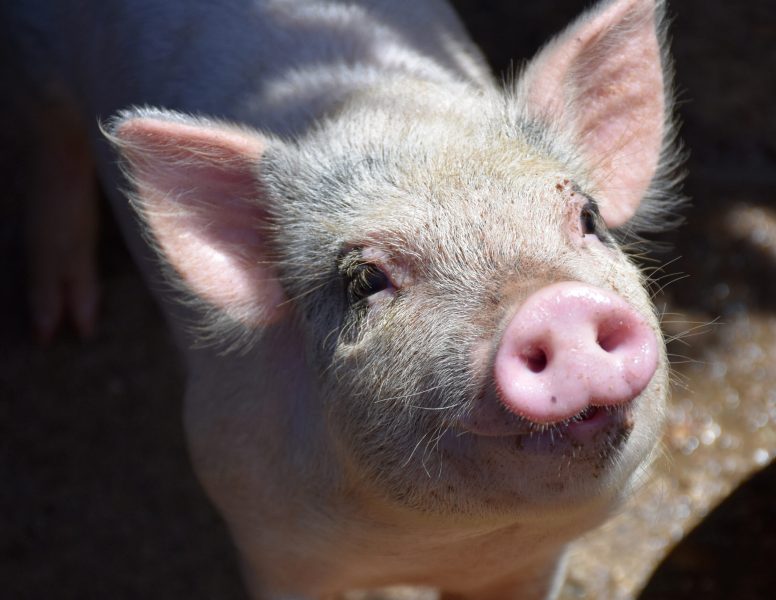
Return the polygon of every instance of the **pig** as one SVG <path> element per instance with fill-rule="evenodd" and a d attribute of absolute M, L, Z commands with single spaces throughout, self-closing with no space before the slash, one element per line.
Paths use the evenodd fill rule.
<path fill-rule="evenodd" d="M 668 389 L 668 361 L 646 277 L 626 253 L 640 232 L 667 226 L 674 208 L 675 143 L 662 0 L 605 0 L 584 13 L 505 85 L 498 85 L 452 10 L 442 2 L 243 0 L 208 2 L 113 0 L 65 4 L 28 2 L 6 8 L 34 107 L 42 109 L 33 132 L 44 145 L 33 235 L 33 314 L 44 338 L 68 312 L 83 334 L 92 329 L 97 302 L 93 261 L 95 172 L 103 183 L 128 242 L 165 310 L 186 364 L 185 428 L 195 472 L 232 533 L 252 597 L 275 600 L 335 598 L 349 591 L 407 585 L 439 589 L 444 599 L 556 598 L 562 581 L 565 550 L 571 540 L 605 520 L 643 479 L 656 450 Z"/>

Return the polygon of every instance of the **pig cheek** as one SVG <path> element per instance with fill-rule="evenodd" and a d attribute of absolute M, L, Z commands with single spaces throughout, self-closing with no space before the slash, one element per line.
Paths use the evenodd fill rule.
<path fill-rule="evenodd" d="M 650 385 L 639 400 L 639 404 L 635 409 L 629 420 L 630 431 L 622 446 L 617 459 L 613 464 L 613 478 L 620 497 L 624 498 L 630 495 L 648 476 L 649 470 L 654 460 L 660 452 L 659 438 L 662 430 L 664 405 L 661 399 L 663 392 L 657 390 L 662 386 L 656 385 Z"/>
<path fill-rule="evenodd" d="M 633 409 L 630 415 L 629 422 L 631 430 L 617 465 L 628 479 L 628 483 L 624 487 L 624 494 L 630 493 L 632 486 L 637 484 L 644 478 L 644 473 L 648 468 L 659 451 L 658 441 L 664 425 L 666 408 L 666 401 L 668 394 L 668 368 L 665 353 L 661 350 L 657 369 L 650 382 L 640 395 L 634 402 Z"/>
<path fill-rule="evenodd" d="M 492 340 L 482 340 L 473 346 L 471 354 L 471 360 L 472 372 L 475 373 L 485 374 L 490 362 L 491 357 L 494 352 L 494 344 Z"/>

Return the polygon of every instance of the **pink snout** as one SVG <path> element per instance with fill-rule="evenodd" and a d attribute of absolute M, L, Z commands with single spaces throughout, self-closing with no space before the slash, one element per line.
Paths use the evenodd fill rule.
<path fill-rule="evenodd" d="M 566 420 L 593 406 L 614 406 L 629 403 L 646 387 L 656 370 L 658 358 L 658 343 L 654 331 L 626 301 L 612 292 L 577 282 L 562 282 L 540 289 L 528 298 L 509 322 L 504 332 L 495 358 L 494 375 L 500 400 L 509 411 L 535 423 L 548 424 Z"/>

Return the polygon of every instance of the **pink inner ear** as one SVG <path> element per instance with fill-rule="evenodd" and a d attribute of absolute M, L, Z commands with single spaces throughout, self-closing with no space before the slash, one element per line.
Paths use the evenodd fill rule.
<path fill-rule="evenodd" d="M 137 189 L 139 208 L 163 255 L 195 294 L 235 319 L 250 325 L 267 323 L 279 317 L 282 311 L 278 308 L 285 298 L 268 260 L 269 252 L 263 230 L 267 216 L 258 180 L 259 165 L 266 143 L 260 135 L 223 125 L 142 116 L 126 120 L 115 129 L 114 136 L 127 161 L 130 173 Z"/>
<path fill-rule="evenodd" d="M 601 205 L 601 212 L 609 227 L 623 225 L 635 213 L 657 170 L 665 128 L 665 95 L 659 42 L 656 33 L 654 0 L 620 0 L 589 16 L 585 16 L 544 49 L 528 69 L 523 85 L 527 88 L 528 105 L 536 117 L 560 123 L 574 132 L 583 156 L 591 170 Z"/>

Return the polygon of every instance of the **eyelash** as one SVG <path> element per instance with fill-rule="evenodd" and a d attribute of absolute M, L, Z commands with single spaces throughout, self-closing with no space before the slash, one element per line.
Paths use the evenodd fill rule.
<path fill-rule="evenodd" d="M 600 216 L 597 205 L 592 201 L 588 201 L 582 208 L 580 214 L 580 224 L 583 235 L 598 235 L 600 230 Z"/>
<path fill-rule="evenodd" d="M 358 262 L 346 269 L 345 274 L 347 279 L 346 284 L 346 288 L 348 300 L 351 305 L 358 303 L 383 290 L 388 289 L 391 285 L 389 277 L 380 269 L 376 265 L 366 262 Z"/>

